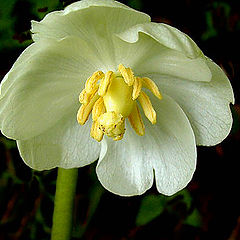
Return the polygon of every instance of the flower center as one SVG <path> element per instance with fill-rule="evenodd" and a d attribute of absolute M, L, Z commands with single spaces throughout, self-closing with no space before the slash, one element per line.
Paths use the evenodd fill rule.
<path fill-rule="evenodd" d="M 147 117 L 152 124 L 156 124 L 156 113 L 148 96 L 143 92 L 142 87 L 149 89 L 157 98 L 161 99 L 162 97 L 155 83 L 151 79 L 144 77 L 143 78 L 135 77 L 131 68 L 125 68 L 121 63 L 118 68 L 118 72 L 109 71 L 105 74 L 100 71 L 95 72 L 85 83 L 85 87 L 79 95 L 79 102 L 82 104 L 78 112 L 77 117 L 79 124 L 83 125 L 87 121 L 90 114 L 92 111 L 92 118 L 93 122 L 90 135 L 96 140 L 101 141 L 104 134 L 116 140 L 121 140 L 125 132 L 125 120 L 127 117 L 131 125 L 137 134 L 141 136 L 145 134 L 145 128 L 138 108 L 137 99 L 140 104 L 146 117 Z"/>

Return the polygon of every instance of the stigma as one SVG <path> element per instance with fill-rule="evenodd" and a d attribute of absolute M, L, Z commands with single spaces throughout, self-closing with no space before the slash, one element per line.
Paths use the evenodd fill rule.
<path fill-rule="evenodd" d="M 139 104 L 140 104 L 145 115 L 152 124 L 156 124 L 156 113 L 148 96 L 143 90 L 143 87 L 151 91 L 158 99 L 163 99 L 156 84 L 150 79 L 146 77 L 135 77 L 131 68 L 127 68 L 120 64 L 117 72 L 109 71 L 105 73 L 101 71 L 94 72 L 87 80 L 85 84 L 85 87 L 79 95 L 79 100 L 81 106 L 77 114 L 77 119 L 79 124 L 84 125 L 89 117 L 90 113 L 92 113 L 92 125 L 90 134 L 96 141 L 101 141 L 104 135 L 110 137 L 114 140 L 117 141 L 122 139 L 126 130 L 125 125 L 125 121 L 127 118 L 136 133 L 142 137 L 145 133 L 145 127 L 139 109 Z"/>

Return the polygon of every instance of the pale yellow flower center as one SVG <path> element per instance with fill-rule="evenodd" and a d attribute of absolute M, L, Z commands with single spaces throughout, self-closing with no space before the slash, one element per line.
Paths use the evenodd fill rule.
<path fill-rule="evenodd" d="M 137 99 L 142 107 L 144 114 L 152 124 L 156 124 L 156 113 L 147 94 L 143 92 L 142 87 L 149 89 L 157 98 L 161 99 L 162 97 L 155 83 L 151 79 L 144 77 L 135 77 L 131 68 L 125 68 L 121 63 L 118 68 L 118 72 L 109 71 L 104 74 L 101 70 L 96 72 L 85 82 L 85 87 L 80 94 L 79 99 L 80 103 L 82 104 L 78 112 L 77 117 L 79 124 L 83 125 L 87 121 L 90 114 L 92 111 L 92 118 L 93 122 L 90 135 L 96 140 L 101 141 L 104 134 L 116 140 L 120 140 L 123 138 L 125 131 L 125 120 L 127 117 L 131 125 L 137 134 L 141 136 L 145 134 L 145 129 L 139 110 L 137 102 Z"/>

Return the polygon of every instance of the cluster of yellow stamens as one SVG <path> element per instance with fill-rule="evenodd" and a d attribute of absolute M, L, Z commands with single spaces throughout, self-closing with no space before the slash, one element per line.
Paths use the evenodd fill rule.
<path fill-rule="evenodd" d="M 151 79 L 144 77 L 143 78 L 135 77 L 131 69 L 132 68 L 125 68 L 121 63 L 118 68 L 118 72 L 107 71 L 105 74 L 101 71 L 97 71 L 86 81 L 85 86 L 79 96 L 80 103 L 82 104 L 78 112 L 77 117 L 79 124 L 83 125 L 87 121 L 90 114 L 92 111 L 92 118 L 93 122 L 90 135 L 96 140 L 101 141 L 104 134 L 114 139 L 112 140 L 121 140 L 125 132 L 125 120 L 127 117 L 131 125 L 137 134 L 141 136 L 145 134 L 145 128 L 140 113 L 136 100 L 138 100 L 144 112 L 145 116 L 149 119 L 152 124 L 156 124 L 156 113 L 148 96 L 142 91 L 142 87 L 149 89 L 157 98 L 161 99 L 162 97 L 155 83 Z"/>

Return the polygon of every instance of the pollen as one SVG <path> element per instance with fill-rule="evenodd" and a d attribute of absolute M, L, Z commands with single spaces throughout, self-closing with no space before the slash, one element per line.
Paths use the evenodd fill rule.
<path fill-rule="evenodd" d="M 104 135 L 111 138 L 115 141 L 121 140 L 124 136 L 126 130 L 125 126 L 125 122 L 127 119 L 137 135 L 142 136 L 145 134 L 145 128 L 143 120 L 140 113 L 139 106 L 140 105 L 146 117 L 152 124 L 156 124 L 157 118 L 156 113 L 149 97 L 143 90 L 143 88 L 150 90 L 159 100 L 163 99 L 160 93 L 156 84 L 150 78 L 135 76 L 131 68 L 127 68 L 120 63 L 116 72 L 108 71 L 104 73 L 100 71 L 95 72 L 86 80 L 85 87 L 81 92 L 79 96 L 79 101 L 81 104 L 77 114 L 77 120 L 79 124 L 84 125 L 88 119 L 90 114 L 92 113 L 92 125 L 90 135 L 97 141 L 101 141 Z"/>

